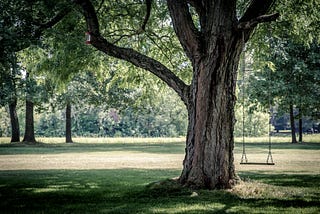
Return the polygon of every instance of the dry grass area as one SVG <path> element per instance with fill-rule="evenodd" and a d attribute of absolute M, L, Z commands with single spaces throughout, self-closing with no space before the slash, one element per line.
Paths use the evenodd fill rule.
<path fill-rule="evenodd" d="M 320 174 L 320 150 L 312 150 L 290 149 L 283 150 L 279 149 L 274 149 L 272 155 L 275 165 L 240 165 L 239 163 L 241 159 L 241 153 L 236 153 L 235 156 L 236 163 L 235 163 L 237 171 L 251 171 L 255 170 L 264 171 L 271 171 L 281 173 L 279 172 L 288 173 L 301 173 L 316 174 Z M 249 153 L 247 155 L 248 161 L 257 162 L 266 162 L 268 153 L 267 150 L 265 154 Z"/>
<path fill-rule="evenodd" d="M 40 170 L 63 169 L 81 170 L 88 169 L 123 169 L 127 168 L 142 169 L 181 169 L 183 157 L 183 138 L 74 138 L 75 143 L 69 144 L 64 143 L 64 138 L 39 138 L 40 143 L 33 145 L 19 143 L 9 144 L 9 138 L 0 138 L 0 144 L 2 151 L 0 149 L 0 170 Z"/>
<path fill-rule="evenodd" d="M 8 155 L 0 155 L 0 170 L 36 170 L 59 169 L 116 169 L 129 168 L 152 169 L 181 169 L 184 156 L 184 154 L 160 154 L 139 152 L 121 151 L 114 151 L 109 152 L 97 152 L 75 153 L 47 154 L 30 154 Z M 304 173 L 320 174 L 320 150 L 315 151 L 285 150 L 285 152 L 280 150 L 275 150 L 273 156 L 276 165 L 240 165 L 241 153 L 235 153 L 235 163 L 237 171 L 254 171 L 252 170 L 268 171 Z M 267 157 L 265 154 L 247 154 L 248 158 L 256 162 L 259 161 L 265 161 Z"/>
<path fill-rule="evenodd" d="M 175 169 L 181 167 L 181 162 L 183 158 L 183 155 L 162 154 L 162 155 L 148 153 L 130 152 L 90 152 L 86 153 L 75 153 L 53 154 L 33 154 L 11 155 L 0 155 L 0 170 L 38 170 L 61 169 L 120 169 L 127 168 L 150 169 Z"/>
<path fill-rule="evenodd" d="M 76 138 L 74 144 L 69 144 L 63 143 L 63 138 L 47 138 L 39 139 L 42 143 L 38 145 L 27 145 L 17 144 L 13 146 L 6 143 L 6 138 L 1 138 L 0 170 L 28 170 L 35 169 L 39 170 L 54 169 L 121 169 L 125 168 L 146 169 L 181 169 L 184 156 L 184 138 Z M 320 144 L 316 143 L 309 143 L 302 145 L 293 145 L 286 143 L 277 143 L 273 145 L 272 155 L 275 165 L 240 165 L 242 150 L 242 145 L 236 142 L 235 153 L 235 163 L 237 171 L 267 171 L 297 173 L 320 174 Z M 249 143 L 246 149 L 247 157 L 250 162 L 266 162 L 268 152 L 266 143 L 258 144 Z"/>

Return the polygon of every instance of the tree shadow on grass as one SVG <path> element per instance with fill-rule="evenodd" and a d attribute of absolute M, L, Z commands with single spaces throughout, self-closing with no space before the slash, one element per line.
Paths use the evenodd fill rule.
<path fill-rule="evenodd" d="M 168 183 L 164 185 L 162 183 L 168 181 L 164 179 L 177 176 L 180 171 L 176 170 L 153 170 L 131 169 L 115 169 L 113 170 L 58 170 L 36 171 L 0 171 L 0 207 L 1 213 L 157 213 L 224 213 L 228 212 L 233 213 L 248 213 L 257 212 L 264 213 L 271 209 L 276 211 L 289 209 L 304 209 L 315 212 L 319 210 L 319 195 L 307 199 L 290 197 L 280 198 L 244 198 L 229 191 L 216 190 L 212 191 L 198 190 L 197 194 L 193 194 L 193 190 L 186 189 L 174 184 Z M 291 186 L 290 180 L 284 179 L 280 176 L 255 173 L 245 175 L 264 182 L 271 182 L 275 176 L 275 181 L 271 184 Z M 302 181 L 313 181 L 319 177 L 314 178 L 313 176 L 308 178 L 292 175 L 291 179 L 298 178 Z M 156 180 L 161 180 L 160 185 L 157 186 L 158 182 L 148 185 L 150 183 Z M 316 187 L 307 182 L 305 186 Z M 301 183 L 298 187 L 303 186 Z"/>
<path fill-rule="evenodd" d="M 184 190 L 174 191 L 170 190 L 162 191 L 155 191 L 149 189 L 141 191 L 137 191 L 134 198 L 131 193 L 126 196 L 131 198 L 134 203 L 130 201 L 124 205 L 113 208 L 110 213 L 123 213 L 124 210 L 130 210 L 131 213 L 211 213 L 270 213 L 270 209 L 273 210 L 272 214 L 278 210 L 295 209 L 303 209 L 318 210 L 320 203 L 318 200 L 306 201 L 308 200 L 290 198 L 284 199 L 279 199 L 271 198 L 273 199 L 259 198 L 242 198 L 229 192 L 220 190 L 208 191 L 197 191 L 199 196 L 191 197 L 190 192 Z M 145 205 L 141 207 L 134 205 L 136 203 Z"/>

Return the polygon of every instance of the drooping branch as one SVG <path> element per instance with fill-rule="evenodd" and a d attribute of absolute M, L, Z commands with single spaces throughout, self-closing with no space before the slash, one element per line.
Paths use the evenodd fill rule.
<path fill-rule="evenodd" d="M 200 46 L 201 42 L 201 38 L 200 33 L 195 26 L 193 21 L 186 1 L 182 0 L 168 0 L 167 2 L 170 13 L 175 31 L 179 39 L 179 40 L 187 55 L 193 64 L 196 62 L 193 62 L 201 57 Z"/>
<path fill-rule="evenodd" d="M 74 0 L 75 3 L 81 6 L 85 17 L 88 28 L 91 34 L 91 43 L 94 47 L 110 56 L 120 59 L 124 60 L 131 63 L 136 66 L 146 70 L 152 73 L 158 77 L 163 81 L 170 87 L 177 92 L 186 105 L 188 104 L 189 96 L 189 86 L 187 85 L 177 76 L 169 69 L 161 63 L 156 60 L 138 52 L 130 48 L 123 48 L 115 45 L 107 41 L 100 33 L 99 28 L 99 24 L 97 16 L 94 8 L 90 0 Z"/>

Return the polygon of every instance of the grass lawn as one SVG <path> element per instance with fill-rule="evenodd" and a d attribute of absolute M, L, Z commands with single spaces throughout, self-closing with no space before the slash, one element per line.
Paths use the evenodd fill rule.
<path fill-rule="evenodd" d="M 231 190 L 199 191 L 193 191 L 179 187 L 165 179 L 179 176 L 184 155 L 184 138 L 160 138 L 156 139 L 124 138 L 113 139 L 91 138 L 75 138 L 73 144 L 65 144 L 61 138 L 49 138 L 37 139 L 42 142 L 36 145 L 28 145 L 17 143 L 9 145 L 9 138 L 0 138 L 0 213 L 320 213 L 320 135 L 305 136 L 306 143 L 294 145 L 288 143 L 290 138 L 280 137 L 273 138 L 273 158 L 276 164 L 272 166 L 250 165 L 240 165 L 242 147 L 240 139 L 236 139 L 235 154 L 235 164 L 242 181 Z M 249 161 L 258 162 L 266 161 L 268 149 L 267 138 L 248 138 L 246 148 Z"/>

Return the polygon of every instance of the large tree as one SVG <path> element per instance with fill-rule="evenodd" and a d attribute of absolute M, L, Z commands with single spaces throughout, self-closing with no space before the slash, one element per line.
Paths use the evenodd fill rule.
<path fill-rule="evenodd" d="M 277 18 L 278 14 L 267 15 L 274 2 L 273 0 L 252 0 L 241 15 L 237 14 L 237 0 L 206 0 L 200 1 L 168 0 L 167 4 L 174 29 L 186 55 L 192 64 L 193 72 L 191 84 L 187 84 L 183 81 L 171 70 L 159 61 L 131 48 L 121 47 L 116 45 L 103 36 L 95 8 L 90 0 L 75 0 L 74 2 L 81 6 L 85 17 L 88 29 L 91 35 L 91 43 L 94 47 L 108 55 L 127 61 L 154 74 L 179 94 L 188 111 L 188 125 L 185 155 L 182 173 L 179 180 L 181 184 L 192 187 L 212 189 L 219 188 L 229 188 L 234 184 L 235 176 L 233 151 L 234 143 L 233 133 L 235 120 L 234 116 L 235 94 L 235 88 L 239 58 L 245 42 L 248 41 L 258 23 L 271 21 Z M 147 11 L 142 27 L 138 33 L 144 30 L 150 14 L 151 0 L 146 1 Z"/>

